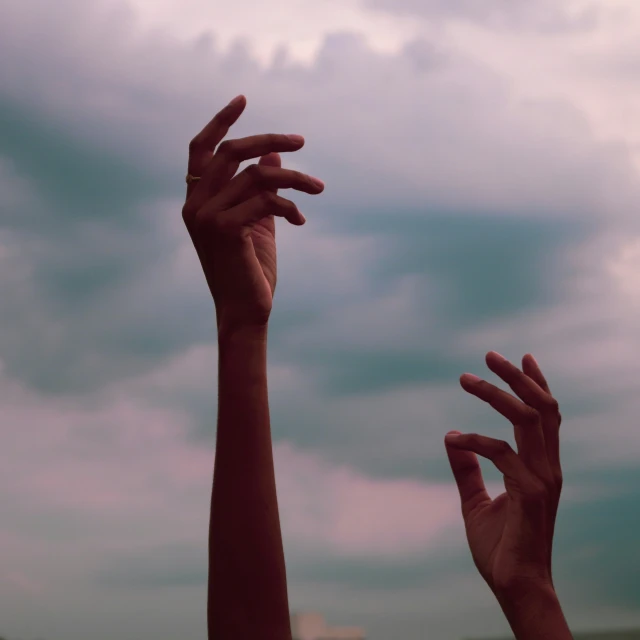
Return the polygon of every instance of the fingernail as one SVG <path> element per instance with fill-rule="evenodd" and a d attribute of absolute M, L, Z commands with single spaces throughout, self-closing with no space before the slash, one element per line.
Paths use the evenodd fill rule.
<path fill-rule="evenodd" d="M 305 216 L 301 213 L 300 212 L 300 216 L 302 220 L 302 224 L 306 223 L 307 220 Z"/>
<path fill-rule="evenodd" d="M 445 441 L 452 441 L 458 438 L 462 434 L 455 432 L 448 432 L 445 437 Z"/>
<path fill-rule="evenodd" d="M 477 376 L 473 374 L 467 373 L 466 373 L 461 376 L 461 380 L 465 382 L 472 383 L 478 382 L 482 379 Z"/>
<path fill-rule="evenodd" d="M 228 106 L 230 107 L 235 106 L 241 102 L 244 97 L 242 94 L 237 96 L 234 99 L 229 102 Z"/>
<path fill-rule="evenodd" d="M 297 144 L 300 144 L 304 142 L 304 140 L 303 136 L 295 134 L 288 134 L 287 137 L 293 142 Z"/>
<path fill-rule="evenodd" d="M 313 177 L 311 177 L 311 181 L 320 188 L 324 188 L 325 185 L 324 182 L 317 178 Z"/>
<path fill-rule="evenodd" d="M 490 351 L 488 355 L 494 355 L 492 356 L 502 361 L 506 361 L 506 358 L 499 353 L 494 351 Z"/>

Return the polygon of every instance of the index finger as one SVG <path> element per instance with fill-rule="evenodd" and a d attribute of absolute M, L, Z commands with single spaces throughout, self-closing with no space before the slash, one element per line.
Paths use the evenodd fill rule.
<path fill-rule="evenodd" d="M 246 107 L 246 99 L 243 95 L 239 95 L 230 102 L 212 118 L 212 120 L 189 142 L 188 173 L 200 178 L 205 167 L 212 157 L 217 146 L 227 134 L 230 128 L 238 119 Z M 187 185 L 187 199 L 196 186 L 193 182 Z"/>

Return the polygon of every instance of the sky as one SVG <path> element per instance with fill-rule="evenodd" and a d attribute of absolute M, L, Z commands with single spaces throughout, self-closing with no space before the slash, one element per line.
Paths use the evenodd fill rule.
<path fill-rule="evenodd" d="M 198 0 L 8 0 L 0 27 L 0 633 L 10 640 L 204 640 L 206 633 L 207 526 L 215 440 L 217 357 L 214 306 L 181 216 L 189 141 L 224 104 L 242 92 L 249 104 L 230 137 L 272 132 L 303 134 L 306 147 L 283 158 L 283 165 L 320 177 L 327 186 L 322 196 L 291 195 L 309 222 L 300 228 L 278 220 L 279 277 L 269 335 L 269 387 L 277 482 L 292 611 L 321 611 L 332 625 L 362 625 L 371 640 L 445 640 L 505 634 L 509 627 L 471 560 L 443 440 L 446 431 L 477 432 L 514 442 L 510 423 L 459 387 L 459 374 L 470 371 L 504 387 L 484 366 L 484 353 L 495 349 L 517 364 L 526 352 L 534 353 L 561 405 L 564 485 L 554 545 L 554 583 L 573 631 L 640 625 L 640 553 L 636 543 L 640 526 L 640 356 L 640 81 L 640 5 L 634 0 L 301 0 L 217 2 Z M 492 496 L 503 490 L 500 475 L 482 462 Z"/>

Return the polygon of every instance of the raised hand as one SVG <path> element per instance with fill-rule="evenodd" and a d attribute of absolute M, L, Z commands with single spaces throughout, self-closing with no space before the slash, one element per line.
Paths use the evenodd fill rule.
<path fill-rule="evenodd" d="M 296 135 L 264 134 L 233 140 L 223 140 L 231 126 L 238 120 L 246 105 L 245 96 L 238 96 L 216 115 L 190 143 L 188 172 L 202 179 L 189 185 L 183 211 L 183 218 L 198 254 L 215 304 L 219 332 L 247 327 L 261 327 L 266 325 L 271 311 L 277 276 L 274 216 L 285 217 L 291 224 L 302 225 L 306 220 L 293 202 L 276 194 L 279 188 L 292 188 L 311 194 L 320 194 L 324 188 L 323 182 L 299 172 L 282 168 L 279 153 L 299 150 L 304 144 L 304 138 Z M 257 157 L 261 159 L 234 177 L 241 162 Z"/>
<path fill-rule="evenodd" d="M 522 371 L 494 351 L 485 356 L 488 368 L 505 381 L 520 400 L 484 380 L 465 373 L 460 379 L 463 389 L 488 403 L 513 424 L 517 446 L 517 454 L 507 442 L 481 435 L 450 432 L 445 439 L 446 450 L 459 491 L 467 537 L 473 559 L 480 573 L 500 601 L 505 594 L 526 591 L 530 586 L 553 590 L 551 565 L 553 533 L 562 484 L 562 475 L 559 453 L 559 430 L 561 419 L 557 402 L 552 395 L 545 379 L 533 356 L 527 354 L 522 361 Z M 487 493 L 476 454 L 491 460 L 504 476 L 505 492 L 492 500 Z"/>

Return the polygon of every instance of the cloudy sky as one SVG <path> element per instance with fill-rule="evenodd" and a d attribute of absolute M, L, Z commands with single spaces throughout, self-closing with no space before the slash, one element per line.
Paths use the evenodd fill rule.
<path fill-rule="evenodd" d="M 217 354 L 212 300 L 181 218 L 188 142 L 229 99 L 243 92 L 249 104 L 232 137 L 270 132 L 303 134 L 307 146 L 282 162 L 326 181 L 322 196 L 293 195 L 309 222 L 301 228 L 278 223 L 279 281 L 270 331 L 269 378 L 277 478 L 292 610 L 320 610 L 332 624 L 364 625 L 371 640 L 445 640 L 504 633 L 509 628 L 471 561 L 442 440 L 447 430 L 476 431 L 513 441 L 509 423 L 460 389 L 457 377 L 466 371 L 496 379 L 484 366 L 484 353 L 495 349 L 516 362 L 529 350 L 536 355 L 561 404 L 565 486 L 555 542 L 555 582 L 572 629 L 640 625 L 638 529 L 640 525 L 640 357 L 640 53 L 640 7 L 635 0 L 301 0 L 218 2 L 199 0 L 8 0 L 0 28 L 0 635 L 27 640 L 204 640 L 207 523 L 214 450 Z M 500 491 L 499 475 L 483 464 L 494 495 Z"/>

